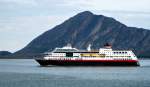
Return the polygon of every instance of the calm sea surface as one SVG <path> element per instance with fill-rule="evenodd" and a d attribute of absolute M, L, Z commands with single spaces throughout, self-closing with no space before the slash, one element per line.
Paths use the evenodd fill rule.
<path fill-rule="evenodd" d="M 40 67 L 38 63 L 32 59 L 0 59 L 0 87 L 150 87 L 150 60 L 140 60 L 140 62 L 141 66 L 139 67 L 93 67 L 66 67 L 54 66 L 44 67 Z"/>

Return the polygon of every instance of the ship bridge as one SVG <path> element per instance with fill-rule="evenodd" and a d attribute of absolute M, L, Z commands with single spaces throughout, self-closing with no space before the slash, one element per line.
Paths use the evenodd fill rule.
<path fill-rule="evenodd" d="M 107 54 L 108 52 L 112 52 L 112 49 L 110 48 L 100 48 L 99 51 L 100 54 Z"/>

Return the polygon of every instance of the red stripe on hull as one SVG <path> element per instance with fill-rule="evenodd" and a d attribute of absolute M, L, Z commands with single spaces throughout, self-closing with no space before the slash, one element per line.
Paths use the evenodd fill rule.
<path fill-rule="evenodd" d="M 71 62 L 138 62 L 138 60 L 51 60 L 54 61 L 58 61 Z"/>

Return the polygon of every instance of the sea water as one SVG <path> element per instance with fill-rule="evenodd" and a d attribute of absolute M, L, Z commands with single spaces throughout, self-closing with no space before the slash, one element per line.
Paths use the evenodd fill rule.
<path fill-rule="evenodd" d="M 85 67 L 75 67 L 55 66 L 41 67 L 35 60 L 31 59 L 0 59 L 0 87 L 150 87 L 150 60 L 140 60 L 140 67 L 117 67 L 99 66 L 89 67 L 91 66 Z"/>

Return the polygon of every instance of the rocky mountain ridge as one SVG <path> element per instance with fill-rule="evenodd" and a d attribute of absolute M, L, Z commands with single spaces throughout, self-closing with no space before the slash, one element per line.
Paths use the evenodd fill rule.
<path fill-rule="evenodd" d="M 92 45 L 92 49 L 98 49 L 103 46 L 107 42 L 112 44 L 114 50 L 115 49 L 129 49 L 134 50 L 135 53 L 140 56 L 150 56 L 150 30 L 144 29 L 143 28 L 129 27 L 121 23 L 113 18 L 104 16 L 102 15 L 96 15 L 88 11 L 84 11 L 86 12 L 82 12 L 72 17 L 61 24 L 45 32 L 36 38 L 27 45 L 27 46 L 20 50 L 15 53 L 15 55 L 22 54 L 31 53 L 29 54 L 38 53 L 42 53 L 48 51 L 48 50 L 51 51 L 56 47 L 62 47 L 69 43 L 71 43 L 73 47 L 75 47 L 79 49 L 86 49 L 89 43 L 90 44 Z"/>

